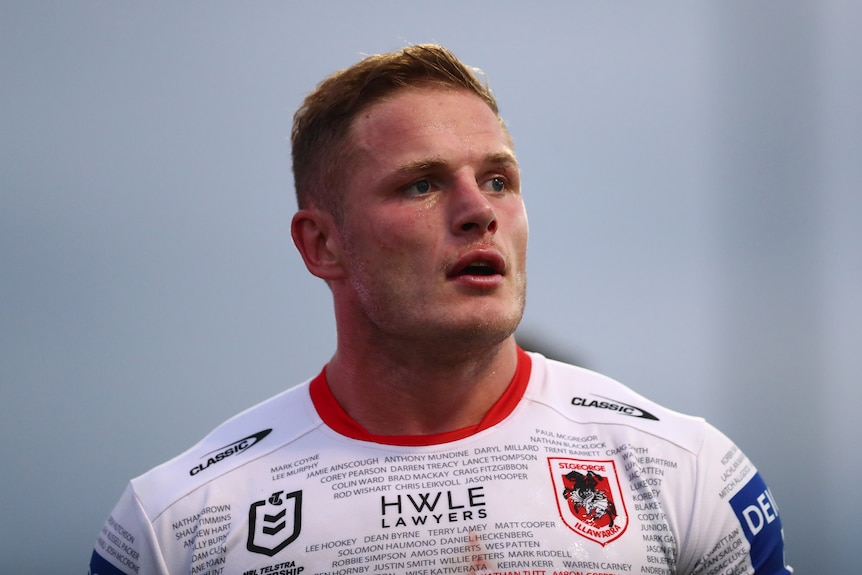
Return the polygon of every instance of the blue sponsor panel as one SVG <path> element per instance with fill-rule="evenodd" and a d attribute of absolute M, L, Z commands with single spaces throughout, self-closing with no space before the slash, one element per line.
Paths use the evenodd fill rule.
<path fill-rule="evenodd" d="M 770 492 L 761 476 L 759 472 L 729 501 L 741 525 L 743 532 L 751 547 L 750 558 L 756 574 L 778 574 L 793 573 L 785 566 L 783 533 L 778 509 Z"/>
<path fill-rule="evenodd" d="M 94 551 L 91 558 L 88 575 L 127 575 L 126 572 L 120 570 L 96 552 Z"/>

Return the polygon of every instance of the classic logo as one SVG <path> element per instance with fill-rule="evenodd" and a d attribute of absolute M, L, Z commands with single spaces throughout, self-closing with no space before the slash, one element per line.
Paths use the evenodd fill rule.
<path fill-rule="evenodd" d="M 273 556 L 290 544 L 300 535 L 301 526 L 302 490 L 284 494 L 283 490 L 274 493 L 267 499 L 256 502 L 250 506 L 249 515 L 249 530 L 247 544 L 247 548 L 250 552 Z"/>
<path fill-rule="evenodd" d="M 610 460 L 589 460 L 566 458 L 547 458 L 552 480 L 557 496 L 557 504 L 561 519 L 572 530 L 582 536 L 604 546 L 620 537 L 625 531 L 628 525 L 628 517 L 614 461 Z"/>
<path fill-rule="evenodd" d="M 660 419 L 643 409 L 601 396 L 594 395 L 601 400 L 593 400 L 581 397 L 573 397 L 571 404 L 575 406 L 584 407 L 588 407 L 611 410 L 629 416 L 657 421 Z"/>
<path fill-rule="evenodd" d="M 207 458 L 205 462 L 198 465 L 189 470 L 189 474 L 193 476 L 200 472 L 232 455 L 239 453 L 248 449 L 267 436 L 273 429 L 265 429 L 249 436 L 217 449 L 203 455 L 201 459 Z"/>

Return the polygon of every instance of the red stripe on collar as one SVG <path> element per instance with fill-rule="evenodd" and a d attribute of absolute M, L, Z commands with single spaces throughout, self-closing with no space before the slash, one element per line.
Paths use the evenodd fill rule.
<path fill-rule="evenodd" d="M 462 439 L 498 424 L 512 412 L 521 400 L 529 382 L 532 364 L 529 356 L 522 349 L 518 348 L 518 360 L 516 370 L 511 382 L 503 394 L 494 404 L 478 424 L 448 432 L 426 435 L 375 435 L 370 433 L 348 415 L 333 396 L 326 380 L 325 369 L 310 382 L 310 396 L 317 412 L 325 424 L 338 433 L 354 439 L 388 445 L 411 446 L 425 446 L 442 444 Z"/>

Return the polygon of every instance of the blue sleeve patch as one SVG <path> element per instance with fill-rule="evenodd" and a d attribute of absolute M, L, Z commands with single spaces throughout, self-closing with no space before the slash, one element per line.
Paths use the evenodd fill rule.
<path fill-rule="evenodd" d="M 758 473 L 729 501 L 740 523 L 746 538 L 751 546 L 750 557 L 756 574 L 776 574 L 793 573 L 785 566 L 783 533 L 777 507 L 771 493 L 759 473 Z"/>
<path fill-rule="evenodd" d="M 94 551 L 91 557 L 88 574 L 91 575 L 128 575 L 110 563 L 95 551 Z"/>

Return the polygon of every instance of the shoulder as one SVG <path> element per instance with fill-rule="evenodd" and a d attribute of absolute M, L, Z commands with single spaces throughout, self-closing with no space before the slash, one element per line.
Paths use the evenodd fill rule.
<path fill-rule="evenodd" d="M 218 426 L 196 444 L 181 454 L 132 480 L 131 487 L 148 517 L 154 518 L 176 501 L 198 488 L 288 444 L 312 430 L 320 424 L 309 397 L 307 381 L 245 410 Z"/>
<path fill-rule="evenodd" d="M 573 422 L 601 424 L 617 426 L 675 444 L 679 447 L 694 454 L 701 451 L 705 441 L 720 433 L 702 418 L 681 413 L 658 404 L 616 380 L 590 370 L 546 358 L 540 354 L 530 353 L 532 363 L 530 383 L 524 399 L 543 404 Z"/>

